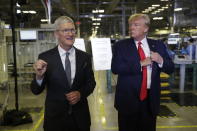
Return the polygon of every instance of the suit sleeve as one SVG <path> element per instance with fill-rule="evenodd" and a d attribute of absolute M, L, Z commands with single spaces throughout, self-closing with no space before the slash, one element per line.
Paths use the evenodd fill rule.
<path fill-rule="evenodd" d="M 37 82 L 35 76 L 34 77 L 34 78 L 31 83 L 31 87 L 30 85 L 32 93 L 36 95 L 37 95 L 41 93 L 43 93 L 41 92 L 45 89 L 46 81 L 46 76 L 44 76 L 44 78 L 42 82 L 41 87 Z M 43 56 L 42 58 L 42 55 L 39 55 L 38 59 L 42 59 L 46 61 Z"/>
<path fill-rule="evenodd" d="M 141 67 L 139 61 L 135 60 L 136 61 L 131 61 L 130 59 L 124 58 L 126 55 L 127 58 L 126 54 L 125 56 L 123 54 L 125 53 L 123 49 L 125 47 L 123 47 L 124 45 L 120 43 L 116 43 L 113 47 L 112 49 L 113 53 L 112 60 L 111 69 L 114 74 L 125 75 L 134 75 L 141 72 Z"/>
<path fill-rule="evenodd" d="M 163 43 L 159 43 L 161 47 L 161 54 L 160 54 L 163 58 L 163 68 L 162 66 L 161 71 L 166 73 L 169 74 L 173 73 L 174 69 L 174 64 L 172 60 L 168 54 L 166 48 L 166 47 Z"/>
<path fill-rule="evenodd" d="M 88 56 L 85 63 L 82 68 L 85 70 L 84 73 L 85 71 L 84 75 L 85 79 L 85 83 L 83 87 L 79 89 L 79 91 L 81 94 L 81 99 L 88 97 L 93 91 L 95 87 L 96 84 L 93 71 L 92 69 L 92 65 L 91 58 L 92 57 Z"/>

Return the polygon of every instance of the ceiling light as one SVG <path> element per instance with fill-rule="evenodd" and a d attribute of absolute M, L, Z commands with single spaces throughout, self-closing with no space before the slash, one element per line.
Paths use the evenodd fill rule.
<path fill-rule="evenodd" d="M 17 13 L 16 11 L 17 14 L 22 13 L 20 12 L 22 11 L 17 9 Z"/>
<path fill-rule="evenodd" d="M 100 25 L 100 23 L 93 23 L 93 25 Z"/>
<path fill-rule="evenodd" d="M 28 13 L 30 12 L 28 11 L 22 11 L 22 12 L 27 14 Z"/>
<path fill-rule="evenodd" d="M 172 35 L 179 35 L 179 33 L 171 33 L 173 34 L 169 34 Z"/>
<path fill-rule="evenodd" d="M 98 13 L 98 10 L 92 10 L 92 13 Z"/>
<path fill-rule="evenodd" d="M 32 10 L 30 10 L 29 13 L 32 14 L 36 14 L 36 11 Z"/>
<path fill-rule="evenodd" d="M 17 1 L 16 6 L 19 7 L 21 6 L 19 5 Z"/>
<path fill-rule="evenodd" d="M 104 15 L 100 15 L 102 14 L 98 15 L 98 17 L 104 17 Z"/>
<path fill-rule="evenodd" d="M 159 7 L 161 5 L 152 5 L 152 7 Z"/>
<path fill-rule="evenodd" d="M 104 13 L 104 10 L 103 9 L 99 10 L 95 9 L 97 10 L 92 10 L 92 13 Z"/>
<path fill-rule="evenodd" d="M 41 19 L 41 22 L 48 22 L 48 19 Z"/>
<path fill-rule="evenodd" d="M 182 8 L 175 8 L 174 11 L 182 11 Z"/>
<path fill-rule="evenodd" d="M 98 10 L 99 13 L 104 13 L 104 10 Z"/>
<path fill-rule="evenodd" d="M 158 9 L 158 11 L 164 11 L 164 9 Z"/>
<path fill-rule="evenodd" d="M 162 20 L 164 18 L 162 17 L 153 17 L 153 20 Z"/>
<path fill-rule="evenodd" d="M 92 21 L 101 21 L 101 18 L 92 18 Z"/>

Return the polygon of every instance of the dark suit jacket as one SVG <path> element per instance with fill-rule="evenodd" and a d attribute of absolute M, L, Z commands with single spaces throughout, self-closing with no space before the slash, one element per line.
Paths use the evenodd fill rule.
<path fill-rule="evenodd" d="M 128 114 L 136 113 L 139 109 L 140 100 L 139 97 L 141 85 L 142 77 L 142 75 L 140 63 L 140 59 L 135 43 L 133 39 L 126 39 L 118 42 L 113 46 L 112 68 L 112 72 L 115 74 L 118 74 L 118 78 L 117 83 L 115 97 L 115 108 L 120 112 Z M 164 61 L 163 66 L 161 69 L 156 62 L 153 62 L 152 66 L 152 70 L 150 96 L 150 104 L 151 110 L 153 115 L 157 115 L 159 111 L 160 101 L 160 72 L 171 73 L 172 73 L 174 69 L 174 65 L 172 61 L 168 55 L 166 51 L 165 45 L 159 41 L 148 39 L 147 39 L 149 47 L 151 51 L 157 52 L 162 56 Z"/>
<path fill-rule="evenodd" d="M 89 110 L 87 98 L 93 91 L 96 85 L 93 72 L 92 70 L 91 57 L 86 53 L 79 50 L 75 48 L 76 56 L 76 72 L 74 80 L 71 88 L 69 88 L 66 76 L 59 53 L 57 47 L 54 48 L 39 55 L 39 59 L 41 59 L 47 62 L 47 69 L 41 86 L 38 85 L 35 79 L 33 80 L 31 85 L 31 89 L 34 94 L 40 94 L 46 87 L 47 91 L 45 104 L 45 116 L 44 127 L 46 128 L 51 126 L 51 124 L 55 126 L 55 123 L 53 123 L 53 120 L 57 120 L 62 121 L 60 118 L 66 114 L 67 114 L 69 105 L 67 100 L 66 99 L 64 94 L 69 92 L 72 91 L 79 91 L 81 94 L 81 98 L 79 102 L 72 107 L 73 115 L 79 127 L 80 128 L 85 129 L 89 128 L 91 123 Z"/>

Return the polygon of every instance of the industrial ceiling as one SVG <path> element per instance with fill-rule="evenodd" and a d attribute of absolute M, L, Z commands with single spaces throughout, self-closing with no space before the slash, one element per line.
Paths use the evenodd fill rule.
<path fill-rule="evenodd" d="M 51 22 L 53 23 L 56 18 L 62 15 L 67 15 L 71 17 L 76 21 L 80 28 L 81 37 L 87 37 L 91 35 L 93 31 L 97 30 L 97 35 L 104 36 L 124 36 L 128 35 L 128 29 L 127 20 L 130 15 L 134 13 L 144 13 L 148 14 L 151 18 L 151 31 L 152 33 L 159 29 L 167 29 L 174 28 L 179 31 L 183 28 L 196 28 L 197 24 L 197 4 L 195 4 L 196 0 L 51 0 L 51 5 L 52 9 L 51 16 Z M 17 3 L 21 6 L 20 7 L 15 5 L 15 11 L 14 11 L 16 18 L 15 24 L 17 28 L 40 28 L 41 23 L 43 24 L 48 22 L 41 22 L 41 19 L 46 19 L 46 10 L 43 3 L 47 0 L 12 0 Z M 0 0 L 0 20 L 5 21 L 5 23 L 10 24 L 11 22 L 11 1 L 5 0 Z M 36 12 L 32 14 L 28 13 L 24 13 L 24 11 L 29 11 L 32 10 Z M 17 13 L 17 9 L 21 11 L 20 13 Z M 104 12 L 99 12 L 99 10 L 104 10 Z"/>

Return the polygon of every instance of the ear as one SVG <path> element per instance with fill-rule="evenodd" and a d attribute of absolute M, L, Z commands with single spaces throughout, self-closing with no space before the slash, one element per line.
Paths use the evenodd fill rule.
<path fill-rule="evenodd" d="M 146 27 L 144 31 L 146 34 L 148 32 L 149 28 L 150 27 Z"/>

